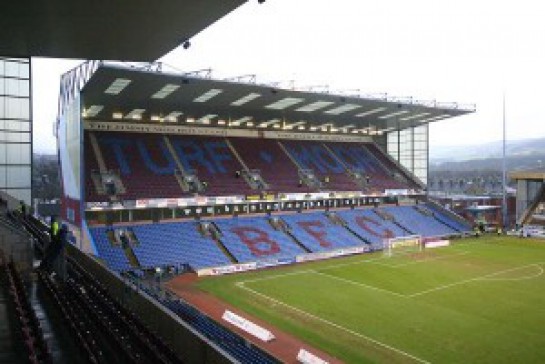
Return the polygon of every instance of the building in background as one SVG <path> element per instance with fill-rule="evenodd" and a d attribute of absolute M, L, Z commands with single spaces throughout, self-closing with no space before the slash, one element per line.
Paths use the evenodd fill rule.
<path fill-rule="evenodd" d="M 545 225 L 545 172 L 541 169 L 536 170 L 510 172 L 510 178 L 517 181 L 516 210 L 516 220 L 519 225 Z"/>
<path fill-rule="evenodd" d="M 32 129 L 31 90 L 30 69 L 31 65 L 30 58 L 13 58 L 0 56 L 0 189 L 15 198 L 30 204 L 32 195 L 31 190 L 32 162 L 32 139 L 31 135 Z"/>
<path fill-rule="evenodd" d="M 32 119 L 31 56 L 82 59 L 104 59 L 128 61 L 153 61 L 182 44 L 187 47 L 192 37 L 227 14 L 243 4 L 246 0 L 209 0 L 205 2 L 194 0 L 183 1 L 173 0 L 162 1 L 161 6 L 150 7 L 148 2 L 132 2 L 129 11 L 125 11 L 123 3 L 112 2 L 98 5 L 93 2 L 80 3 L 75 7 L 72 1 L 62 0 L 53 2 L 12 2 L 0 12 L 0 23 L 2 27 L 0 34 L 0 190 L 30 205 L 32 197 Z"/>

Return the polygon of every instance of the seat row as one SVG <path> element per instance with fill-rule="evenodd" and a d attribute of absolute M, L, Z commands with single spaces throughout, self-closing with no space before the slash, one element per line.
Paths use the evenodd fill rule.
<path fill-rule="evenodd" d="M 26 289 L 17 269 L 12 261 L 4 265 L 4 259 L 0 255 L 0 268 L 3 268 L 7 278 L 9 294 L 17 319 L 17 329 L 26 349 L 29 363 L 52 363 L 52 359 L 50 351 L 42 330 L 40 323 L 32 306 Z"/>
<path fill-rule="evenodd" d="M 131 247 L 142 269 L 152 269 L 156 267 L 176 267 L 187 265 L 194 270 L 231 264 L 235 262 L 251 262 L 286 261 L 293 260 L 297 255 L 313 252 L 319 252 L 357 246 L 367 246 L 372 250 L 381 250 L 386 239 L 411 235 L 420 235 L 424 237 L 435 237 L 461 234 L 469 230 L 469 226 L 445 212 L 430 206 L 429 205 L 387 206 L 376 208 L 364 208 L 326 212 L 320 211 L 262 216 L 223 218 L 208 220 L 217 233 L 205 234 L 200 230 L 198 222 L 168 222 L 115 227 L 121 229 L 131 229 L 139 243 Z M 90 231 L 97 247 L 99 257 L 103 258 L 112 269 L 120 272 L 132 269 L 122 247 L 114 245 L 107 238 L 108 227 L 91 227 Z M 283 223 L 275 224 L 275 219 Z"/>
<path fill-rule="evenodd" d="M 73 302 L 73 297 L 66 294 L 54 280 L 50 276 L 43 272 L 39 272 L 39 280 L 56 308 L 60 311 L 61 319 L 65 326 L 69 328 L 70 334 L 85 361 L 91 363 L 105 363 L 106 359 L 104 356 L 99 344 L 96 339 L 94 327 L 92 322 L 88 316 L 88 312 L 78 305 Z"/>
<path fill-rule="evenodd" d="M 420 187 L 398 165 L 386 156 L 382 150 L 372 143 L 356 143 L 305 141 L 281 141 L 270 139 L 230 138 L 170 135 L 170 136 L 129 133 L 95 132 L 100 157 L 92 147 L 89 134 L 85 134 L 86 201 L 107 201 L 107 195 L 99 195 L 92 177 L 92 172 L 99 170 L 101 165 L 109 171 L 118 171 L 126 191 L 119 196 L 128 200 L 148 198 L 168 198 L 191 196 L 193 192 L 183 191 L 175 173 L 195 173 L 201 182 L 206 182 L 206 190 L 201 193 L 210 196 L 259 194 L 263 190 L 254 190 L 237 171 L 258 170 L 266 185 L 265 191 L 272 193 L 308 192 L 321 190 L 382 192 L 386 189 L 414 189 Z M 303 183 L 299 170 L 312 170 L 320 182 L 320 187 L 309 187 Z M 353 177 L 353 172 L 358 172 L 368 181 L 365 186 Z M 98 163 L 98 158 L 104 162 Z"/>
<path fill-rule="evenodd" d="M 171 348 L 161 339 L 147 328 L 134 313 L 123 306 L 116 300 L 111 297 L 103 285 L 79 265 L 75 260 L 71 259 L 69 266 L 70 277 L 67 283 L 67 288 L 78 301 L 89 309 L 90 314 L 103 329 L 107 336 L 121 348 L 126 360 L 132 362 L 169 363 L 181 363 L 181 361 Z"/>
<path fill-rule="evenodd" d="M 268 364 L 279 363 L 277 360 L 265 352 L 251 344 L 246 340 L 237 334 L 219 324 L 215 321 L 181 299 L 165 297 L 159 295 L 148 287 L 142 286 L 143 290 L 194 328 L 210 340 L 219 346 L 241 363 L 253 363 Z"/>

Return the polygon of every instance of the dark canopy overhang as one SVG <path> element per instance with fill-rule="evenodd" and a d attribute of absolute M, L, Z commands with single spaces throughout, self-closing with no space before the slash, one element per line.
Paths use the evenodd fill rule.
<path fill-rule="evenodd" d="M 245 0 L 171 0 L 151 1 L 147 0 L 113 1 L 96 0 L 88 1 L 56 0 L 25 0 L 21 1 L 7 1 L 0 12 L 0 55 L 21 57 L 40 56 L 62 58 L 74 58 L 143 61 L 154 61 L 181 44 L 184 40 L 189 39 L 245 2 Z"/>
<path fill-rule="evenodd" d="M 376 98 L 294 90 L 253 83 L 244 83 L 197 77 L 181 73 L 177 74 L 107 65 L 102 65 L 82 89 L 82 104 L 85 119 L 106 121 L 113 120 L 173 121 L 215 126 L 229 126 L 255 128 L 283 127 L 296 130 L 323 129 L 345 129 L 350 132 L 364 131 L 386 132 L 396 129 L 403 129 L 474 112 L 474 106 L 469 107 L 451 103 L 440 103 L 433 101 L 416 101 L 412 99 Z"/>

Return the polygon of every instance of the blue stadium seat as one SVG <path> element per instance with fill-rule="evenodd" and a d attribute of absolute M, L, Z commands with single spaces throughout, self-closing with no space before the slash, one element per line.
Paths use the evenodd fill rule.
<path fill-rule="evenodd" d="M 151 224 L 119 227 L 117 228 L 131 229 L 140 243 L 131 247 L 143 270 L 160 266 L 177 266 L 188 263 L 191 268 L 196 269 L 225 265 L 231 263 L 227 256 L 225 255 L 211 238 L 203 236 L 198 232 L 196 222 L 178 222 L 172 223 Z M 105 228 L 90 228 L 97 244 L 97 249 L 100 257 L 106 260 L 111 268 L 118 271 L 131 268 L 128 264 L 120 269 L 116 269 L 122 256 L 125 262 L 127 260 L 123 251 L 120 247 L 112 247 L 108 241 Z M 109 250 L 105 248 L 104 240 Z M 113 256 L 111 251 L 118 254 Z"/>
<path fill-rule="evenodd" d="M 426 204 L 426 207 L 434 214 L 435 218 L 456 230 L 461 233 L 465 233 L 473 231 L 471 225 L 467 222 L 463 222 L 450 216 L 447 212 L 431 204 Z"/>
<path fill-rule="evenodd" d="M 345 247 L 360 246 L 365 244 L 365 242 L 356 237 L 343 227 L 339 225 L 335 225 L 323 212 L 316 212 L 312 213 L 303 213 L 279 215 L 288 225 L 291 229 L 291 233 L 306 247 L 313 252 L 317 252 L 337 249 Z"/>
<path fill-rule="evenodd" d="M 107 233 L 109 229 L 104 227 L 95 227 L 89 229 L 96 246 L 98 255 L 101 258 L 105 261 L 110 269 L 119 272 L 131 269 L 132 268 L 123 250 L 120 246 L 113 246 L 108 239 Z"/>
<path fill-rule="evenodd" d="M 397 206 L 395 207 L 384 207 L 383 210 L 393 215 L 397 222 L 408 230 L 416 234 L 426 237 L 443 236 L 455 234 L 457 233 L 455 230 L 439 222 L 432 216 L 426 215 L 416 210 L 414 206 Z"/>
<path fill-rule="evenodd" d="M 215 222 L 222 234 L 220 239 L 233 256 L 240 262 L 248 262 L 271 259 L 290 259 L 301 253 L 306 252 L 294 242 L 293 239 L 283 232 L 275 230 L 269 223 L 266 217 L 250 217 L 246 218 L 218 219 Z"/>
<path fill-rule="evenodd" d="M 181 300 L 174 300 L 160 297 L 149 290 L 145 289 L 148 293 L 198 331 L 226 351 L 241 363 L 257 363 L 262 364 L 277 363 L 278 361 L 260 349 L 248 343 L 245 339 L 219 324 L 193 307 Z"/>
<path fill-rule="evenodd" d="M 385 220 L 380 216 L 375 213 L 372 209 L 367 208 L 365 209 L 343 210 L 335 212 L 347 223 L 347 225 L 350 229 L 372 244 L 375 249 L 381 249 L 386 239 L 395 237 L 406 236 L 408 233 L 391 221 Z"/>

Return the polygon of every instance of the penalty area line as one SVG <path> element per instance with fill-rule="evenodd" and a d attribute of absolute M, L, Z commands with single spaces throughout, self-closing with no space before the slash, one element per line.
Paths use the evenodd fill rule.
<path fill-rule="evenodd" d="M 490 280 L 490 278 L 504 273 L 507 273 L 518 270 L 534 266 L 538 266 L 544 262 L 539 262 L 521 266 L 507 269 L 468 279 L 460 281 L 445 285 L 439 286 L 426 290 L 418 292 L 413 294 L 407 295 L 407 297 L 417 297 L 425 294 L 443 290 L 456 286 L 461 285 L 472 282 L 479 281 L 483 281 Z"/>
<path fill-rule="evenodd" d="M 238 282 L 235 284 L 243 283 L 241 284 L 247 283 L 258 282 L 263 281 L 280 278 L 296 275 L 299 275 L 308 273 L 312 273 L 315 271 L 309 270 L 296 270 L 298 271 L 291 272 L 272 275 L 253 279 L 249 279 Z"/>
<path fill-rule="evenodd" d="M 534 279 L 539 277 L 545 273 L 544 269 L 540 266 L 542 265 L 535 263 L 537 264 L 530 265 L 539 269 L 538 270 L 537 272 L 531 275 L 524 276 L 516 278 L 496 278 L 493 276 L 485 278 L 482 278 L 479 280 L 484 281 L 496 281 L 500 282 L 507 281 L 520 281 Z M 527 267 L 522 267 L 518 269 L 526 268 Z"/>
<path fill-rule="evenodd" d="M 420 363 L 430 364 L 430 362 L 413 355 L 402 350 L 389 345 L 365 335 L 350 329 L 318 316 L 314 315 L 296 307 L 295 307 L 245 286 L 244 282 L 237 282 L 236 286 L 253 294 L 278 305 L 283 306 L 297 313 L 328 325 L 342 331 L 365 340 L 374 344 Z"/>
<path fill-rule="evenodd" d="M 393 268 L 400 268 L 412 265 L 425 263 L 428 262 L 447 259 L 454 257 L 456 257 L 466 255 L 470 253 L 469 251 L 460 251 L 460 252 L 452 254 L 441 255 L 429 258 L 425 258 L 421 260 L 417 260 L 405 263 L 389 265 Z"/>
<path fill-rule="evenodd" d="M 339 281 L 349 284 L 354 285 L 368 289 L 369 289 L 397 296 L 398 297 L 406 298 L 408 296 L 396 292 L 377 287 L 369 285 L 359 282 L 353 281 L 349 279 L 343 278 L 317 271 L 314 271 L 313 273 L 333 279 Z"/>

